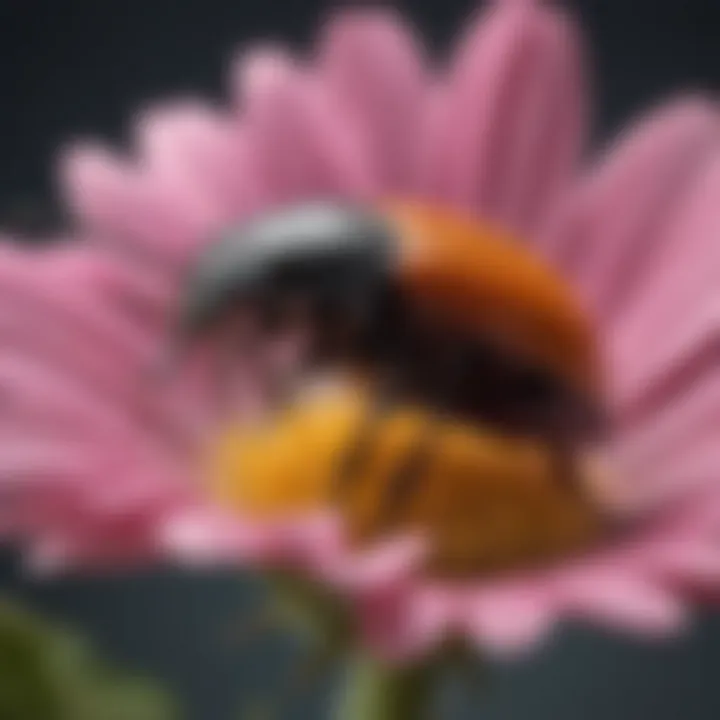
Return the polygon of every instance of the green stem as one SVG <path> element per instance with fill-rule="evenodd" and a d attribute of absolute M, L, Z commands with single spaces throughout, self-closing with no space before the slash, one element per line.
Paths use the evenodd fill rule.
<path fill-rule="evenodd" d="M 430 717 L 437 677 L 437 668 L 435 663 L 427 662 L 410 666 L 393 666 L 385 664 L 367 655 L 363 655 L 356 658 L 349 668 L 346 686 L 342 695 L 337 720 L 425 720 Z"/>
<path fill-rule="evenodd" d="M 478 657 L 472 646 L 456 638 L 450 638 L 442 646 L 418 662 L 393 665 L 385 663 L 367 653 L 360 652 L 351 656 L 346 680 L 335 717 L 339 720 L 425 720 L 432 716 L 439 686 L 452 674 L 457 674 L 468 686 L 477 684 Z M 327 660 L 321 667 L 329 666 L 344 656 L 357 641 L 347 608 L 341 599 L 306 579 L 280 572 L 270 577 L 278 601 L 277 612 L 292 627 L 306 634 Z"/>

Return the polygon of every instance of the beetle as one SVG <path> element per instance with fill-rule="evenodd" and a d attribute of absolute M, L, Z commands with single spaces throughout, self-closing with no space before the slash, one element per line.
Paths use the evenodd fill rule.
<path fill-rule="evenodd" d="M 238 313 L 253 314 L 266 334 L 278 333 L 299 315 L 310 336 L 306 360 L 309 366 L 343 370 L 361 382 L 372 400 L 333 469 L 333 489 L 340 495 L 349 491 L 382 436 L 384 419 L 397 408 L 421 407 L 432 417 L 447 418 L 525 442 L 530 438 L 546 447 L 553 458 L 554 481 L 576 493 L 578 449 L 597 441 L 607 428 L 600 357 L 592 325 L 577 298 L 553 269 L 501 229 L 444 209 L 419 203 L 383 203 L 372 206 L 317 201 L 264 214 L 230 229 L 200 256 L 189 274 L 176 334 L 182 343 L 192 345 Z M 432 453 L 437 452 L 434 422 L 427 422 L 384 481 L 381 506 L 375 513 L 374 524 L 389 525 L 402 511 L 403 502 L 414 493 Z M 501 451 L 511 457 L 511 444 Z"/>
<path fill-rule="evenodd" d="M 186 341 L 196 339 L 240 308 L 251 308 L 270 330 L 302 307 L 313 335 L 315 359 L 351 366 L 376 376 L 386 392 L 470 416 L 507 415 L 509 423 L 547 425 L 555 412 L 579 427 L 599 428 L 601 385 L 598 354 L 592 327 L 564 282 L 547 266 L 505 234 L 449 212 L 416 204 L 387 205 L 374 212 L 362 207 L 314 203 L 272 213 L 230 230 L 199 259 L 189 278 L 178 334 Z"/>

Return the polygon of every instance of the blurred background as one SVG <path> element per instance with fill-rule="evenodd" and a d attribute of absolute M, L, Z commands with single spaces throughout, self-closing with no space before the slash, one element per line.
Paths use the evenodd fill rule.
<path fill-rule="evenodd" d="M 131 111 L 149 100 L 187 93 L 221 97 L 225 66 L 234 51 L 249 39 L 274 38 L 303 46 L 328 4 L 309 0 L 105 0 L 0 0 L 0 226 L 31 234 L 54 229 L 61 224 L 53 195 L 50 168 L 58 145 L 80 135 L 119 137 Z M 253 692 L 273 690 L 293 659 L 294 648 L 280 638 L 249 646 L 241 641 L 243 618 L 257 602 L 251 582 L 243 577 L 162 570 L 128 578 L 74 578 L 31 584 L 18 571 L 17 560 L 9 551 L 0 560 L 0 592 L 25 601 L 28 606 L 86 633 L 104 657 L 157 679 L 176 694 L 188 720 L 226 720 L 243 717 L 241 708 Z M 502 719 L 667 720 L 714 720 L 720 716 L 720 615 L 704 614 L 687 637 L 672 645 L 641 644 L 584 627 L 564 627 L 545 651 L 522 663 L 493 668 L 483 703 L 475 702 L 467 717 Z M 720 3 L 716 0 L 564 0 L 578 11 L 593 52 L 596 95 L 596 143 L 621 126 L 630 115 L 671 91 L 689 87 L 720 88 Z M 403 7 L 437 49 L 441 49 L 476 3 L 458 0 L 408 0 Z M 287 717 L 321 718 L 323 689 L 301 703 Z"/>

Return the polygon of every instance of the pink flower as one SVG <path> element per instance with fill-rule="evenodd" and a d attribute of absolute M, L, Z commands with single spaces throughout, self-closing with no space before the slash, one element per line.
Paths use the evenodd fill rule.
<path fill-rule="evenodd" d="M 720 117 L 714 104 L 702 98 L 685 97 L 655 110 L 588 165 L 584 159 L 588 112 L 580 42 L 572 20 L 549 3 L 497 1 L 465 29 L 447 67 L 432 67 L 405 23 L 388 11 L 342 12 L 328 24 L 311 61 L 303 62 L 267 47 L 242 57 L 232 78 L 232 103 L 221 110 L 191 101 L 151 110 L 136 122 L 128 156 L 84 145 L 63 158 L 61 184 L 79 225 L 76 241 L 38 250 L 0 247 L 0 334 L 2 528 L 26 542 L 33 567 L 147 561 L 172 556 L 191 561 L 290 562 L 349 594 L 367 639 L 387 655 L 402 656 L 429 648 L 450 628 L 458 628 L 488 648 L 503 652 L 526 648 L 543 637 L 560 617 L 576 616 L 652 634 L 674 630 L 685 622 L 687 604 L 699 593 L 720 590 L 720 244 Z M 252 213 L 307 198 L 331 197 L 367 200 L 397 195 L 431 199 L 501 223 L 530 242 L 575 285 L 598 322 L 610 372 L 610 399 L 620 432 L 613 450 L 623 469 L 620 486 L 601 488 L 635 523 L 629 537 L 561 565 L 455 586 L 428 579 L 416 570 L 423 544 L 415 538 L 390 539 L 359 556 L 344 545 L 337 518 L 313 515 L 271 525 L 254 522 L 211 504 L 194 461 L 212 403 L 200 373 L 165 387 L 149 371 L 163 347 L 185 269 L 217 230 Z"/>

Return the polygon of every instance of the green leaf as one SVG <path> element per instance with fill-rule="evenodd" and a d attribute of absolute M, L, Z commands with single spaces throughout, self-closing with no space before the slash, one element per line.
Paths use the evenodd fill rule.
<path fill-rule="evenodd" d="M 176 720 L 179 716 L 167 695 L 144 680 L 125 675 L 106 665 L 86 642 L 75 635 L 57 627 L 6 599 L 0 599 L 0 717 L 4 720 Z"/>

